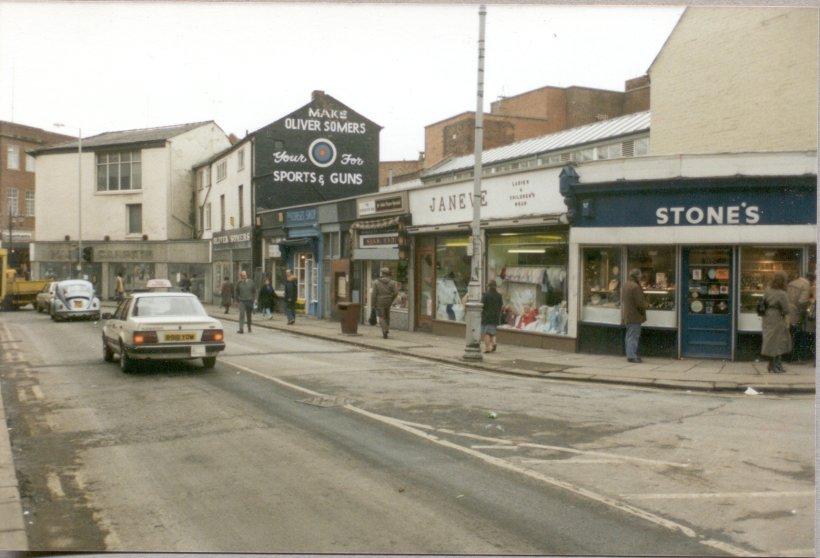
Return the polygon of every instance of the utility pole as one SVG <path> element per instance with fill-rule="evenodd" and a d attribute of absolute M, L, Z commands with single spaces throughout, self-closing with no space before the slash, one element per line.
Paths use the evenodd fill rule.
<path fill-rule="evenodd" d="M 464 354 L 462 358 L 469 361 L 479 361 L 483 359 L 480 346 L 481 340 L 481 317 L 482 309 L 481 296 L 482 258 L 480 221 L 482 197 L 481 191 L 483 136 L 484 62 L 485 40 L 485 27 L 486 7 L 482 4 L 479 8 L 479 30 L 478 53 L 477 90 L 475 125 L 474 158 L 474 184 L 472 202 L 473 212 L 471 245 L 472 249 L 471 272 L 471 278 L 468 288 L 468 301 L 466 305 L 466 345 Z"/>

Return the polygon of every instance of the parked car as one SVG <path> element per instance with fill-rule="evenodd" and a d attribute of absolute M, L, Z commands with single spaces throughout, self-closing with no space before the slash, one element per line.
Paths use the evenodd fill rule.
<path fill-rule="evenodd" d="M 81 280 L 66 280 L 57 282 L 50 307 L 51 318 L 55 321 L 76 318 L 91 318 L 96 320 L 100 319 L 101 308 L 99 299 L 95 295 L 93 286 L 89 281 Z"/>
<path fill-rule="evenodd" d="M 135 360 L 192 360 L 201 358 L 205 368 L 209 369 L 215 366 L 217 355 L 225 348 L 223 328 L 221 322 L 209 316 L 195 295 L 181 292 L 142 292 L 129 294 L 118 306 L 113 314 L 103 313 L 104 324 L 102 330 L 103 359 L 110 363 L 118 356 L 121 369 L 125 372 L 131 372 Z"/>
<path fill-rule="evenodd" d="M 51 281 L 37 294 L 35 302 L 35 309 L 39 312 L 46 312 L 50 310 L 51 305 L 57 285 L 57 281 Z"/>

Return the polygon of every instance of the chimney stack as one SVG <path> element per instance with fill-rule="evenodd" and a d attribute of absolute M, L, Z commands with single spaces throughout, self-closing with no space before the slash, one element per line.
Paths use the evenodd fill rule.
<path fill-rule="evenodd" d="M 317 100 L 317 98 L 325 96 L 325 92 L 321 90 L 314 90 L 312 93 L 312 100 Z"/>

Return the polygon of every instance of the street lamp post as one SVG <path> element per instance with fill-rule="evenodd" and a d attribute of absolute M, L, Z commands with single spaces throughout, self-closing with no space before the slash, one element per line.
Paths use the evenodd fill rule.
<path fill-rule="evenodd" d="M 481 298 L 482 254 L 481 245 L 480 216 L 482 199 L 481 188 L 483 137 L 484 57 L 485 41 L 485 25 L 486 7 L 482 4 L 479 9 L 479 30 L 478 53 L 477 92 L 475 124 L 474 159 L 474 184 L 472 200 L 473 213 L 471 247 L 472 245 L 471 278 L 468 288 L 468 301 L 466 305 L 466 345 L 464 354 L 462 358 L 469 361 L 479 361 L 483 359 L 480 346 L 481 339 L 481 319 L 482 307 Z"/>
<path fill-rule="evenodd" d="M 82 274 L 82 130 L 78 126 L 78 230 L 77 275 L 79 279 Z M 59 127 L 65 127 L 65 124 L 61 123 L 55 123 L 54 126 Z"/>

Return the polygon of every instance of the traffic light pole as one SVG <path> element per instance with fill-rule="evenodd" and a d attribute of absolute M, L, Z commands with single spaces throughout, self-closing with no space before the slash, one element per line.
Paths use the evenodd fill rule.
<path fill-rule="evenodd" d="M 82 133 L 81 129 L 78 129 L 78 257 L 77 264 L 78 280 L 82 275 Z"/>

